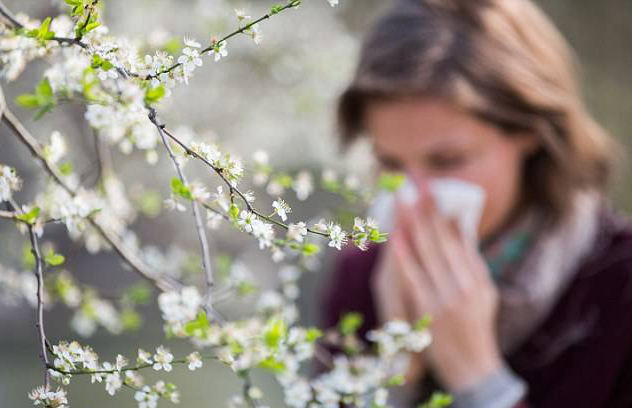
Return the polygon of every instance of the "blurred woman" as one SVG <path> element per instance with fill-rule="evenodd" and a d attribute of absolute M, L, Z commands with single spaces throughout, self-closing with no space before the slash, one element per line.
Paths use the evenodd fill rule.
<path fill-rule="evenodd" d="M 371 140 L 382 168 L 404 172 L 421 193 L 419 201 L 397 203 L 396 222 L 388 243 L 362 251 L 345 252 L 327 289 L 324 306 L 326 323 L 332 327 L 345 312 L 358 311 L 366 317 L 362 333 L 392 318 L 413 321 L 426 314 L 432 315 L 433 344 L 416 359 L 416 368 L 409 377 L 420 400 L 438 387 L 454 395 L 454 406 L 471 408 L 548 407 L 632 407 L 632 227 L 609 207 L 604 195 L 611 175 L 613 142 L 585 109 L 574 75 L 569 47 L 549 20 L 530 0 L 400 0 L 377 21 L 365 40 L 355 78 L 340 100 L 339 115 L 345 143 L 365 133 Z M 445 177 L 463 180 L 481 187 L 486 197 L 479 226 L 477 246 L 465 240 L 453 221 L 439 214 L 427 183 Z"/>

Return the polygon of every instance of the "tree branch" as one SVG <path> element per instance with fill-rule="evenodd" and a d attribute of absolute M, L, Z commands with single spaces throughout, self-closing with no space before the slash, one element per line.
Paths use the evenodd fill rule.
<path fill-rule="evenodd" d="M 200 207 L 196 199 L 192 199 L 192 211 L 194 216 L 197 233 L 199 239 L 202 255 L 203 268 L 205 273 L 206 283 L 206 288 L 203 306 L 204 309 L 209 316 L 217 314 L 213 311 L 211 293 L 214 286 L 214 279 L 209 247 L 204 224 L 202 219 Z M 149 118 L 156 127 L 163 143 L 175 168 L 179 178 L 184 185 L 188 185 L 187 179 L 165 135 L 164 126 L 159 124 L 155 109 L 150 108 Z"/>
<path fill-rule="evenodd" d="M 103 238 L 128 265 L 143 278 L 164 291 L 179 289 L 182 285 L 174 279 L 165 275 L 157 275 L 132 251 L 127 248 L 116 234 L 91 216 L 86 219 L 99 233 Z M 45 171 L 51 176 L 54 181 L 73 197 L 77 196 L 77 191 L 64 181 L 61 173 L 47 161 L 39 143 L 28 131 L 15 116 L 12 112 L 5 108 L 2 120 L 17 138 L 28 148 L 30 152 L 43 166 Z"/>
<path fill-rule="evenodd" d="M 43 276 L 43 262 L 39 247 L 37 235 L 34 233 L 32 225 L 28 224 L 28 230 L 33 254 L 35 258 L 35 273 L 37 280 L 37 303 L 36 326 L 38 330 L 41 349 L 40 354 L 45 369 L 44 380 L 45 388 L 48 390 L 50 386 L 50 376 L 48 370 L 49 363 L 47 351 L 47 342 L 44 325 L 43 306 L 44 305 L 43 300 L 44 281 Z"/>
<path fill-rule="evenodd" d="M 276 225 L 286 230 L 290 229 L 288 225 L 265 215 L 258 210 L 248 201 L 243 192 L 242 192 L 229 181 L 224 175 L 222 169 L 215 166 L 209 161 L 207 159 L 191 149 L 190 147 L 180 140 L 167 129 L 163 125 L 162 131 L 185 151 L 187 155 L 189 155 L 201 161 L 213 170 L 222 180 L 227 186 L 232 193 L 236 193 L 243 202 L 249 212 L 251 212 L 260 218 Z M 326 233 L 309 228 L 306 228 L 308 232 L 315 235 L 319 235 L 324 237 L 328 237 L 330 236 Z"/>
<path fill-rule="evenodd" d="M 0 0 L 0 15 L 1 15 L 16 28 L 22 28 L 24 27 L 13 15 Z"/>
<path fill-rule="evenodd" d="M 289 0 L 289 2 L 273 14 L 272 12 L 266 14 L 238 29 L 226 35 L 200 51 L 200 55 L 202 55 L 213 50 L 213 49 L 229 39 L 248 30 L 256 24 L 290 8 L 300 5 L 301 1 L 299 0 Z M 162 71 L 158 72 L 153 75 L 148 75 L 143 79 L 149 80 L 170 72 L 183 64 L 177 62 Z"/>

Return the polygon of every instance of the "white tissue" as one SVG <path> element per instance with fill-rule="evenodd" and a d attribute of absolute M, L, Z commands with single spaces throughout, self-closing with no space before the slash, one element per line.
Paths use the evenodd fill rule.
<path fill-rule="evenodd" d="M 439 178 L 428 181 L 428 189 L 433 198 L 438 210 L 443 216 L 456 220 L 465 239 L 471 242 L 476 242 L 478 228 L 485 200 L 485 191 L 479 186 L 456 178 Z M 392 231 L 395 218 L 395 210 L 394 206 L 396 197 L 406 204 L 414 204 L 419 196 L 419 192 L 414 183 L 407 179 L 396 193 L 380 193 L 376 198 L 369 212 L 370 216 L 376 219 L 382 230 L 388 232 Z"/>

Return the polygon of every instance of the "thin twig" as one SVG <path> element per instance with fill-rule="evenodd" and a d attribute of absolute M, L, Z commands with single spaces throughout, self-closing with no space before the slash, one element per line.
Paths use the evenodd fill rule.
<path fill-rule="evenodd" d="M 28 229 L 33 255 L 35 258 L 35 273 L 37 280 L 37 303 L 36 326 L 38 330 L 41 349 L 40 356 L 44 365 L 44 380 L 45 388 L 48 390 L 50 386 L 50 376 L 48 370 L 49 363 L 47 351 L 47 342 L 45 333 L 43 309 L 44 304 L 43 299 L 44 282 L 43 275 L 43 262 L 40 251 L 37 235 L 34 233 L 32 225 L 28 225 Z"/>
<path fill-rule="evenodd" d="M 21 29 L 25 28 L 23 24 L 18 21 L 3 3 L 4 2 L 0 1 L 0 14 L 16 29 Z M 76 38 L 60 37 L 55 36 L 49 39 L 55 41 L 61 44 L 77 45 L 86 50 L 89 48 L 86 43 L 82 42 L 80 38 Z"/>
<path fill-rule="evenodd" d="M 260 218 L 276 225 L 286 230 L 289 230 L 289 225 L 267 216 L 253 206 L 248 200 L 243 192 L 242 192 L 228 180 L 223 173 L 223 169 L 219 168 L 214 165 L 207 159 L 193 150 L 187 145 L 179 139 L 171 132 L 167 129 L 163 127 L 162 129 L 164 133 L 183 149 L 185 150 L 186 154 L 191 156 L 201 161 L 214 171 L 222 180 L 227 186 L 232 193 L 236 193 L 246 207 L 248 211 Z M 319 235 L 325 237 L 330 237 L 327 233 L 315 230 L 312 228 L 307 228 L 308 232 L 315 235 Z"/>
<path fill-rule="evenodd" d="M 237 35 L 245 32 L 261 21 L 271 18 L 275 14 L 268 13 L 236 30 L 226 35 L 220 39 L 214 42 L 199 52 L 202 55 L 213 50 L 229 39 Z M 170 72 L 182 65 L 180 62 L 178 62 L 165 69 L 152 75 L 147 75 L 144 79 L 148 80 L 156 78 L 163 74 Z M 300 4 L 300 1 L 294 0 L 290 0 L 289 2 L 275 13 L 276 14 L 296 6 Z"/>
<path fill-rule="evenodd" d="M 118 369 L 114 369 L 90 370 L 82 369 L 70 370 L 64 370 L 57 368 L 52 364 L 48 364 L 49 369 L 63 375 L 82 375 L 105 374 L 111 374 L 129 371 L 137 371 L 153 367 L 153 361 L 152 363 L 140 364 L 135 366 L 125 367 Z M 188 358 L 183 358 L 181 359 L 176 359 L 171 361 L 171 364 L 184 364 L 188 363 Z M 214 355 L 202 355 L 199 357 L 203 360 L 217 360 L 217 357 Z"/>
<path fill-rule="evenodd" d="M 23 24 L 20 23 L 12 14 L 0 0 L 0 15 L 1 15 L 7 20 L 16 28 L 24 28 Z"/>
<path fill-rule="evenodd" d="M 209 316 L 216 314 L 213 311 L 211 293 L 214 286 L 214 281 L 213 270 L 210 255 L 210 251 L 200 208 L 198 201 L 192 198 L 192 211 L 194 216 L 197 233 L 201 247 L 203 267 L 205 273 L 206 283 L 206 291 L 204 299 L 203 308 Z M 151 108 L 149 117 L 151 121 L 156 127 L 173 164 L 180 180 L 184 185 L 188 185 L 187 179 L 167 139 L 162 125 L 158 123 L 155 109 Z"/>

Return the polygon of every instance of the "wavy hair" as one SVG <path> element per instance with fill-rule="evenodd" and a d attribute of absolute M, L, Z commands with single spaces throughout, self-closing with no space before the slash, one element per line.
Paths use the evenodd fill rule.
<path fill-rule="evenodd" d="M 523 181 L 526 199 L 542 207 L 554 222 L 561 220 L 567 211 L 574 193 L 583 190 L 597 190 L 603 194 L 609 182 L 612 171 L 614 142 L 587 112 L 578 88 L 570 47 L 548 18 L 529 0 L 400 0 L 377 20 L 364 40 L 355 77 L 340 99 L 338 109 L 339 124 L 344 143 L 348 143 L 364 132 L 366 106 L 373 102 L 415 96 L 439 96 L 481 119 L 502 129 L 507 136 L 527 134 L 538 138 L 540 147 L 525 162 Z"/>

